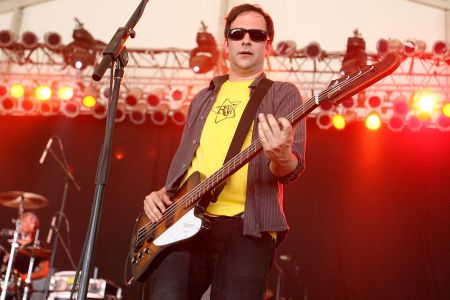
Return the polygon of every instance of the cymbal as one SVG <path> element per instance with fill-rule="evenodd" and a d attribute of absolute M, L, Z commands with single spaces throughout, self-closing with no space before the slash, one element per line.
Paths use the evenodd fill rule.
<path fill-rule="evenodd" d="M 49 257 L 51 253 L 51 249 L 43 247 L 42 247 L 27 246 L 23 248 L 19 248 L 17 251 L 18 254 L 21 254 L 26 256 L 31 257 L 48 258 Z"/>
<path fill-rule="evenodd" d="M 40 195 L 32 193 L 19 191 L 12 191 L 0 193 L 0 205 L 12 208 L 19 208 L 22 201 L 22 209 L 37 209 L 46 206 L 48 202 L 46 198 Z"/>

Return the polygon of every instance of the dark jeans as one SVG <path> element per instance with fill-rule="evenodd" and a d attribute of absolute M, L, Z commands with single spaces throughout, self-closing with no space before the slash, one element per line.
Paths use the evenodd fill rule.
<path fill-rule="evenodd" d="M 167 253 L 150 277 L 150 300 L 157 300 L 176 300 L 199 299 L 211 283 L 211 300 L 232 300 L 263 299 L 268 275 L 273 261 L 275 242 L 268 233 L 263 233 L 261 239 L 242 235 L 243 220 L 238 218 L 224 217 L 217 218 L 209 218 L 212 223 L 210 229 L 201 232 L 191 239 L 175 245 Z"/>

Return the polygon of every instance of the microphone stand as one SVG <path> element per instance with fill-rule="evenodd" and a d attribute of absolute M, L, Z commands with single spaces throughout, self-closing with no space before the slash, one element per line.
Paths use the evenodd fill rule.
<path fill-rule="evenodd" d="M 95 185 L 96 185 L 88 230 L 84 246 L 84 254 L 82 258 L 82 264 L 79 281 L 80 283 L 77 295 L 77 300 L 81 300 L 86 299 L 92 258 L 95 246 L 95 242 L 98 232 L 98 228 L 104 190 L 106 186 L 109 169 L 111 150 L 111 141 L 118 101 L 120 88 L 124 73 L 124 69 L 128 62 L 128 53 L 126 49 L 125 44 L 129 37 L 134 38 L 135 34 L 134 28 L 144 11 L 146 5 L 149 0 L 142 0 L 125 26 L 118 29 L 109 43 L 104 50 L 102 60 L 95 69 L 92 76 L 94 80 L 100 81 L 108 68 L 114 69 L 114 61 L 116 66 L 114 74 L 114 81 L 112 85 L 112 92 L 110 95 L 104 141 L 101 151 L 98 164 Z M 76 287 L 77 283 L 77 274 L 72 287 Z"/>
<path fill-rule="evenodd" d="M 50 147 L 48 150 L 64 172 L 66 176 L 60 210 L 57 213 L 58 217 L 56 225 L 51 225 L 51 228 L 48 230 L 54 230 L 59 237 L 59 230 L 64 213 L 69 185 L 71 181 L 79 192 L 81 189 L 73 176 L 69 171 L 66 165 L 62 162 Z M 46 299 L 48 295 L 50 279 L 53 274 L 53 267 L 57 249 L 58 244 L 58 240 L 56 237 L 53 241 L 52 250 L 51 256 L 49 264 L 49 273 L 46 279 L 45 284 L 45 288 L 44 293 L 42 299 Z M 73 260 L 66 249 L 66 251 L 70 260 L 73 265 Z"/>

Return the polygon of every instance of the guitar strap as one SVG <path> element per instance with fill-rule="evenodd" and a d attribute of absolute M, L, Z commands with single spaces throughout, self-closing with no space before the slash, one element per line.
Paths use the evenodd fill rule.
<path fill-rule="evenodd" d="M 239 122 L 229 149 L 225 159 L 224 164 L 238 154 L 240 151 L 247 135 L 250 129 L 252 123 L 256 115 L 258 109 L 262 100 L 272 85 L 273 81 L 264 77 L 255 89 L 250 98 L 249 101 L 244 110 L 241 118 Z M 211 192 L 210 202 L 216 202 L 219 195 L 225 186 L 226 182 Z"/>

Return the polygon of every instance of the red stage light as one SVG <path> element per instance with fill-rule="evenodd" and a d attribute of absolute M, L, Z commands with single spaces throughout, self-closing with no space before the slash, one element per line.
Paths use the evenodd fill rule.
<path fill-rule="evenodd" d="M 449 131 L 450 129 L 450 117 L 447 117 L 443 115 L 442 115 L 438 117 L 437 122 L 437 127 L 442 131 Z"/>
<path fill-rule="evenodd" d="M 316 42 L 312 42 L 307 45 L 305 51 L 308 58 L 313 59 L 319 58 L 322 54 L 322 50 L 320 44 Z"/>
<path fill-rule="evenodd" d="M 57 49 L 61 47 L 62 43 L 62 39 L 60 34 L 53 32 L 48 32 L 44 35 L 44 39 L 46 46 L 52 49 Z"/>
<path fill-rule="evenodd" d="M 355 106 L 355 102 L 353 98 L 349 97 L 351 98 L 346 99 L 342 102 L 342 106 L 346 108 L 347 109 L 349 109 Z"/>
<path fill-rule="evenodd" d="M 0 97 L 1 97 L 5 96 L 8 92 L 7 86 L 6 86 L 2 84 L 1 86 L 0 84 Z"/>
<path fill-rule="evenodd" d="M 373 95 L 368 98 L 367 103 L 368 107 L 371 108 L 375 109 L 381 106 L 381 102 L 382 102 L 380 97 L 376 95 Z"/>
<path fill-rule="evenodd" d="M 161 125 L 165 124 L 167 120 L 167 116 L 169 112 L 170 108 L 170 107 L 166 100 L 165 102 L 163 102 L 157 107 L 155 109 L 151 115 L 150 117 L 153 123 L 157 125 Z"/>
<path fill-rule="evenodd" d="M 415 116 L 410 116 L 408 119 L 407 124 L 411 131 L 418 131 L 422 126 L 422 122 Z"/>
<path fill-rule="evenodd" d="M 328 111 L 332 109 L 333 105 L 329 102 L 322 102 L 320 105 L 320 109 L 323 111 Z"/>
<path fill-rule="evenodd" d="M 21 101 L 21 106 L 24 111 L 29 112 L 35 109 L 36 103 L 30 99 L 26 98 Z"/>
<path fill-rule="evenodd" d="M 12 32 L 8 30 L 1 30 L 0 33 L 0 47 L 5 47 L 5 48 L 9 47 L 13 44 L 15 39 Z"/>
<path fill-rule="evenodd" d="M 30 31 L 25 31 L 22 35 L 21 40 L 22 44 L 24 47 L 29 49 L 37 47 L 38 43 L 38 38 L 36 34 Z"/>
<path fill-rule="evenodd" d="M 370 130 L 377 130 L 380 128 L 381 124 L 381 120 L 378 114 L 374 113 L 372 113 L 368 115 L 365 122 L 366 127 Z"/>
<path fill-rule="evenodd" d="M 131 87 L 133 88 L 129 88 L 126 96 L 124 102 L 125 102 L 127 106 L 136 106 L 142 97 L 143 92 L 141 88 L 137 87 Z"/>
<path fill-rule="evenodd" d="M 291 40 L 287 40 L 285 41 L 281 41 L 277 43 L 276 47 L 276 51 L 279 56 L 286 57 L 290 57 L 296 54 L 296 45 L 295 41 Z"/>
<path fill-rule="evenodd" d="M 404 119 L 402 116 L 398 115 L 393 115 L 389 121 L 388 126 L 392 131 L 400 131 L 404 128 L 405 124 Z"/>
<path fill-rule="evenodd" d="M 407 114 L 409 110 L 409 106 L 406 100 L 406 97 L 400 97 L 394 102 L 393 106 L 394 112 L 397 114 L 403 115 Z"/>
<path fill-rule="evenodd" d="M 182 91 L 178 90 L 174 90 L 172 93 L 172 99 L 176 101 L 178 101 L 182 99 L 183 95 Z"/>
<path fill-rule="evenodd" d="M 121 160 L 125 159 L 126 155 L 126 150 L 123 146 L 119 146 L 114 149 L 114 158 L 117 160 Z"/>
<path fill-rule="evenodd" d="M 93 109 L 93 116 L 98 119 L 102 119 L 102 118 L 106 117 L 107 111 L 106 106 L 97 102 L 97 103 Z"/>
<path fill-rule="evenodd" d="M 63 105 L 62 112 L 68 117 L 74 118 L 75 117 L 79 115 L 80 109 L 80 105 L 79 101 L 71 100 L 67 101 L 66 101 L 61 105 Z"/>
<path fill-rule="evenodd" d="M 326 129 L 330 128 L 332 125 L 332 119 L 330 115 L 325 113 L 321 113 L 323 114 L 319 114 L 316 119 L 316 122 L 319 128 Z"/>
<path fill-rule="evenodd" d="M 165 93 L 163 88 L 157 88 L 149 92 L 149 93 L 146 100 L 148 106 L 149 105 L 151 107 L 156 107 L 163 101 Z"/>
<path fill-rule="evenodd" d="M 147 105 L 144 103 L 138 103 L 131 111 L 129 117 L 131 122 L 135 124 L 142 124 L 146 121 Z"/>
<path fill-rule="evenodd" d="M 191 100 L 187 100 L 185 101 L 184 101 L 180 108 L 176 111 L 173 111 L 170 116 L 171 116 L 172 122 L 177 125 L 181 125 L 185 124 L 187 117 L 187 115 L 189 108 Z"/>
<path fill-rule="evenodd" d="M 153 94 L 149 94 L 147 98 L 147 102 L 149 106 L 155 106 L 159 105 L 160 101 L 160 98 Z"/>
<path fill-rule="evenodd" d="M 449 50 L 449 45 L 444 41 L 438 41 L 433 45 L 432 50 L 433 54 L 436 56 L 443 57 L 448 54 Z"/>
<path fill-rule="evenodd" d="M 6 97 L 0 100 L 0 105 L 4 111 L 10 111 L 14 109 L 17 105 L 17 100 L 9 97 Z"/>
<path fill-rule="evenodd" d="M 125 103 L 129 106 L 134 106 L 138 103 L 138 99 L 133 95 L 132 94 L 128 94 L 125 98 Z"/>
<path fill-rule="evenodd" d="M 115 118 L 115 122 L 120 122 L 124 120 L 126 116 L 126 107 L 125 103 L 121 103 L 123 102 L 119 103 L 118 102 Z"/>
<path fill-rule="evenodd" d="M 39 106 L 39 111 L 40 111 L 42 115 L 46 115 L 50 114 L 52 110 L 51 105 L 48 101 L 44 102 L 41 102 Z"/>

